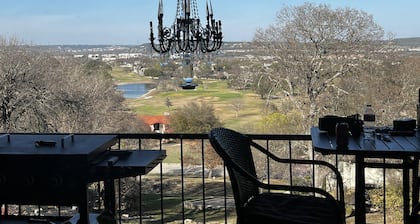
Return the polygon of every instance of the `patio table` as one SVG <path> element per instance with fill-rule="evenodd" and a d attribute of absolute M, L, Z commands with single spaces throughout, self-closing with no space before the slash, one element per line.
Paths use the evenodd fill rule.
<path fill-rule="evenodd" d="M 0 138 L 0 204 L 77 205 L 79 213 L 79 223 L 88 224 L 89 220 L 87 192 L 88 184 L 97 181 L 104 181 L 105 192 L 104 207 L 115 214 L 115 200 L 114 179 L 146 174 L 166 157 L 166 150 L 111 150 L 112 146 L 117 143 L 118 139 L 116 135 L 86 134 L 1 134 Z M 0 214 L 1 223 L 6 223 L 7 213 L 2 218 Z"/>
<path fill-rule="evenodd" d="M 365 195 L 365 167 L 382 168 L 387 168 L 402 169 L 403 173 L 403 201 L 404 223 L 409 223 L 410 207 L 410 170 L 412 170 L 413 179 L 418 178 L 418 159 L 420 155 L 420 135 L 418 131 L 411 135 L 391 135 L 387 138 L 376 137 L 375 141 L 365 141 L 362 136 L 356 138 L 350 137 L 348 147 L 337 147 L 335 136 L 331 135 L 326 132 L 322 131 L 317 127 L 312 127 L 311 132 L 312 142 L 314 150 L 323 154 L 351 155 L 355 155 L 355 164 L 356 168 L 355 177 L 355 223 L 362 224 L 366 224 Z M 365 161 L 365 158 L 378 158 L 401 159 L 403 163 L 378 163 Z"/>

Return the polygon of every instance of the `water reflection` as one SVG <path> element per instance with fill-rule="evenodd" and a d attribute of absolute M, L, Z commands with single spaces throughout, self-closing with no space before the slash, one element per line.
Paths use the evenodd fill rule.
<path fill-rule="evenodd" d="M 117 89 L 123 92 L 123 96 L 128 99 L 134 99 L 139 97 L 145 94 L 154 87 L 153 84 L 135 83 L 131 83 L 129 84 L 125 84 L 119 85 L 116 87 Z"/>

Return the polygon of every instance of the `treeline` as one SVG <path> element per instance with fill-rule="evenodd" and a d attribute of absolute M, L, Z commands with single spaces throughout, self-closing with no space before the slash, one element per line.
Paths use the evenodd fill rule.
<path fill-rule="evenodd" d="M 291 6 L 282 8 L 278 13 L 274 24 L 264 29 L 259 29 L 254 37 L 253 45 L 267 56 L 257 58 L 238 68 L 243 71 L 233 73 L 229 78 L 230 86 L 237 88 L 251 88 L 265 100 L 267 108 L 273 112 L 285 116 L 290 122 L 282 122 L 292 126 L 299 133 L 307 133 L 312 125 L 316 125 L 319 117 L 329 114 L 345 116 L 362 112 L 365 104 L 372 104 L 376 111 L 378 119 L 378 125 L 392 125 L 392 120 L 403 117 L 415 117 L 418 94 L 417 90 L 420 86 L 420 57 L 399 51 L 393 40 L 386 39 L 383 29 L 376 23 L 371 15 L 359 10 L 348 8 L 331 8 L 330 5 L 306 3 L 300 6 Z M 274 121 L 269 119 L 273 124 L 282 123 Z"/>
<path fill-rule="evenodd" d="M 111 67 L 91 61 L 79 61 L 74 59 L 54 57 L 44 52 L 37 51 L 14 38 L 8 39 L 0 38 L 0 132 L 41 132 L 45 133 L 62 132 L 76 133 L 103 132 L 130 132 L 144 130 L 145 126 L 130 112 L 122 104 L 124 98 L 116 90 L 110 76 Z"/>

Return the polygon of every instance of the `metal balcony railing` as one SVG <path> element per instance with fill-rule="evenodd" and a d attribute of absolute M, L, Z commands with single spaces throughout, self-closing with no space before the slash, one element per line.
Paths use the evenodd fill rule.
<path fill-rule="evenodd" d="M 208 140 L 208 134 L 118 134 L 118 143 L 111 148 L 115 150 L 126 150 L 141 149 L 166 150 L 167 156 L 163 163 L 146 175 L 115 180 L 117 216 L 119 223 L 236 223 L 235 210 L 229 179 L 221 161 L 213 150 Z M 351 167 L 355 160 L 350 156 L 324 156 L 313 151 L 310 135 L 280 135 L 248 134 L 251 138 L 281 158 L 317 159 L 327 161 L 338 167 L 343 176 L 346 196 L 347 223 L 354 223 L 352 216 L 352 205 L 354 188 L 353 184 L 354 174 Z M 380 223 L 400 223 L 402 215 L 401 183 L 398 171 L 382 168 L 372 171 L 372 190 L 368 193 L 370 199 L 366 204 L 366 208 L 369 213 L 367 217 L 369 222 Z M 336 195 L 334 178 L 316 166 L 290 167 L 292 166 L 281 167 L 277 166 L 261 155 L 255 154 L 256 165 L 259 178 L 266 182 L 310 185 L 321 187 Z M 56 206 L 19 205 L 3 205 L 3 216 L 6 208 L 9 216 L 71 216 L 78 212 L 75 208 Z M 89 188 L 89 195 L 90 209 L 94 212 L 100 212 L 103 208 L 103 182 L 93 183 Z M 381 159 L 383 163 L 390 162 Z"/>

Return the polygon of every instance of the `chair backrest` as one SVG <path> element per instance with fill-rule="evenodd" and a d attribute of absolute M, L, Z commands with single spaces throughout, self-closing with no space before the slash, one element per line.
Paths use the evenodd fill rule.
<path fill-rule="evenodd" d="M 251 139 L 248 137 L 242 134 L 229 129 L 221 128 L 216 128 L 211 130 L 209 137 L 210 142 L 215 150 L 223 160 L 228 171 L 231 182 L 237 213 L 241 213 L 241 209 L 248 200 L 254 195 L 259 194 L 259 189 L 257 185 L 239 171 L 239 169 L 242 169 L 256 178 L 256 172 L 253 158 L 250 145 Z"/>

